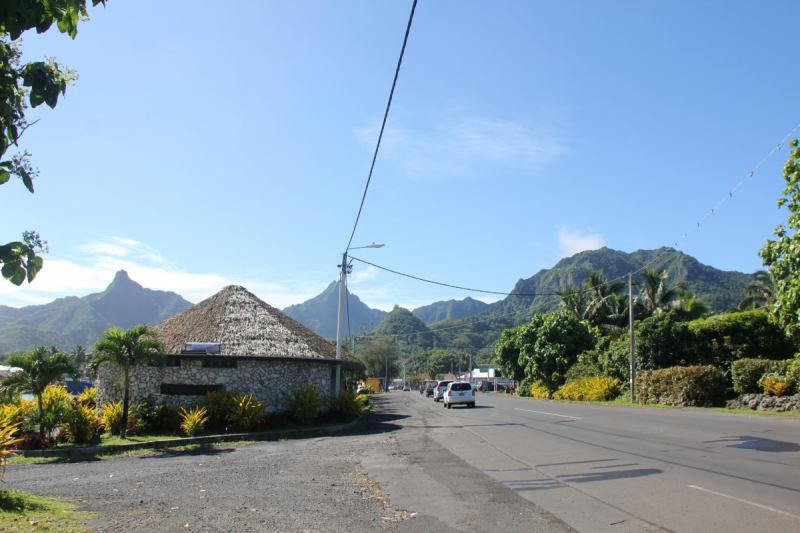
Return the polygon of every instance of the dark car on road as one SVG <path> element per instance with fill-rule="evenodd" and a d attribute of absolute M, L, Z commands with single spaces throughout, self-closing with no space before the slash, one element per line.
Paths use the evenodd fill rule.
<path fill-rule="evenodd" d="M 494 382 L 490 381 L 482 381 L 477 384 L 477 389 L 483 392 L 495 391 L 495 386 Z M 504 384 L 497 384 L 497 392 L 506 392 L 507 388 Z"/>
<path fill-rule="evenodd" d="M 434 393 L 434 387 L 435 389 L 436 382 L 432 382 L 428 383 L 425 389 L 425 396 L 427 397 L 431 397 Z"/>

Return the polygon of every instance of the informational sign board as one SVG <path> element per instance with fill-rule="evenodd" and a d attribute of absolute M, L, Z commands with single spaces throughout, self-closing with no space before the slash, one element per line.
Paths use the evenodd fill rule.
<path fill-rule="evenodd" d="M 479 365 L 479 371 L 482 373 L 487 373 L 489 370 L 489 365 L 487 364 L 483 364 Z"/>
<path fill-rule="evenodd" d="M 489 376 L 488 377 L 490 378 L 501 377 L 501 373 L 499 368 L 492 368 L 488 369 Z"/>

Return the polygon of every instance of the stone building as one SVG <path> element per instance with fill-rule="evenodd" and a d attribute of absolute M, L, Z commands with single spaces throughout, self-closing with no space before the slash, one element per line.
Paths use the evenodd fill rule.
<path fill-rule="evenodd" d="M 166 368 L 139 366 L 131 371 L 130 402 L 135 405 L 151 394 L 159 402 L 184 407 L 195 406 L 206 392 L 224 387 L 232 392 L 251 394 L 268 405 L 267 412 L 286 410 L 285 396 L 299 384 L 311 383 L 325 396 L 332 395 L 337 364 L 335 347 L 323 338 L 239 286 L 228 286 L 218 293 L 154 327 L 168 354 Z M 98 402 L 100 406 L 123 398 L 119 366 L 105 363 L 98 371 Z M 365 370 L 364 364 L 353 356 L 343 353 L 341 363 L 343 370 Z M 187 343 L 219 343 L 218 350 L 187 350 Z"/>

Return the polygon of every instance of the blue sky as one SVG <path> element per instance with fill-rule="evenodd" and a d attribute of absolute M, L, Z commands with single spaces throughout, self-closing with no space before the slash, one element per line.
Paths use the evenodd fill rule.
<path fill-rule="evenodd" d="M 674 244 L 800 122 L 793 92 L 799 77 L 793 53 L 797 5 L 790 2 L 499 2 L 419 1 L 383 143 L 353 246 L 382 242 L 386 247 L 353 255 L 392 269 L 452 284 L 501 291 L 578 251 L 604 246 L 629 252 Z M 111 2 L 104 8 L 92 8 L 75 41 L 55 31 L 24 35 L 23 52 L 29 62 L 50 55 L 79 72 L 81 78 L 54 110 L 36 108 L 29 115 L 42 120 L 26 132 L 22 142 L 41 172 L 32 196 L 16 181 L 2 186 L 2 243 L 17 239 L 23 230 L 36 229 L 51 245 L 41 275 L 22 289 L 0 283 L 0 304 L 20 306 L 103 290 L 120 267 L 146 287 L 175 291 L 196 302 L 232 283 L 242 284 L 278 308 L 311 298 L 333 281 L 357 213 L 412 2 L 240 2 L 231 10 L 210 2 Z M 757 251 L 788 214 L 774 205 L 783 187 L 781 168 L 788 156 L 787 147 L 773 155 L 713 216 L 679 245 L 681 250 L 716 268 L 751 272 L 762 266 Z M 349 287 L 373 308 L 417 307 L 439 300 L 478 295 L 399 278 L 357 263 Z"/>

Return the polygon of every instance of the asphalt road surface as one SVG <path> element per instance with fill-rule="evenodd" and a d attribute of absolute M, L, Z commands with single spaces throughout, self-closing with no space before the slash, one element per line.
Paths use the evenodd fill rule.
<path fill-rule="evenodd" d="M 450 410 L 417 394 L 397 392 L 389 396 L 397 411 L 408 412 L 410 420 L 425 419 L 427 436 L 468 463 L 582 533 L 642 531 L 709 532 L 800 532 L 800 418 L 735 414 L 691 409 L 663 409 L 560 403 L 477 393 L 477 409 L 455 407 Z M 379 473 L 375 474 L 391 494 L 393 485 Z"/>

